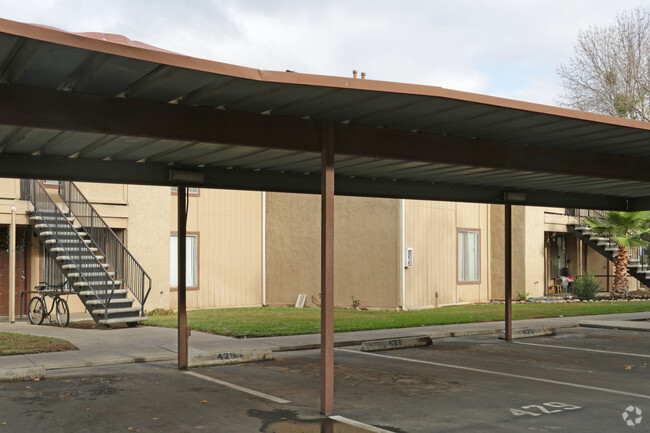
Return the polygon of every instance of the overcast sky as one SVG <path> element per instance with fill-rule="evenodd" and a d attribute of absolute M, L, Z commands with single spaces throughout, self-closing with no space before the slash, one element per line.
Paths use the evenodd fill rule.
<path fill-rule="evenodd" d="M 129 38 L 188 55 L 262 69 L 283 70 L 326 75 L 350 76 L 353 69 L 367 72 L 369 79 L 423 84 L 554 105 L 561 91 L 556 71 L 559 64 L 571 58 L 578 31 L 592 25 L 606 25 L 612 23 L 617 13 L 646 3 L 636 0 L 432 0 L 426 1 L 392 0 L 118 0 L 0 0 L 0 18 L 48 25 L 75 32 L 89 31 L 121 34 Z"/>

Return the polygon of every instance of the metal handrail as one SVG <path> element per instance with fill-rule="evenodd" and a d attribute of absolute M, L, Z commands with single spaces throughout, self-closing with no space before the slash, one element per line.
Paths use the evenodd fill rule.
<path fill-rule="evenodd" d="M 140 304 L 142 313 L 144 316 L 144 305 L 152 287 L 151 278 L 143 268 L 75 184 L 70 181 L 59 181 L 59 195 L 75 218 L 88 234 L 91 240 L 102 253 L 108 263 L 120 278 L 125 286 L 129 289 Z"/>
<path fill-rule="evenodd" d="M 630 261 L 637 262 L 641 265 L 637 267 L 637 271 L 641 270 L 644 271 L 650 269 L 650 248 L 638 247 L 628 248 Z M 573 209 L 567 209 L 567 214 L 572 214 L 579 217 L 581 219 L 585 217 L 595 217 L 602 220 L 605 219 L 606 211 L 601 210 Z M 612 239 L 608 237 L 608 246 L 614 248 L 618 248 L 618 244 Z M 643 239 L 650 242 L 650 235 L 642 235 Z"/>
<path fill-rule="evenodd" d="M 68 218 L 56 204 L 50 195 L 38 180 L 30 180 L 29 198 L 34 207 L 34 213 L 41 218 L 40 223 L 47 225 L 47 231 L 52 232 L 56 241 L 54 245 L 58 248 L 62 248 L 69 261 L 73 263 L 76 267 L 79 275 L 79 279 L 86 283 L 86 286 L 94 291 L 103 289 L 105 293 L 110 295 L 106 298 L 96 295 L 95 297 L 99 300 L 104 309 L 104 318 L 108 319 L 108 307 L 114 293 L 115 288 L 114 279 L 102 265 L 99 259 L 94 255 L 89 246 L 85 243 L 83 238 L 72 225 Z M 106 275 L 106 279 L 103 282 L 97 281 L 90 282 L 85 276 L 80 262 L 74 259 L 75 255 L 71 254 L 66 244 L 60 241 L 63 233 L 75 233 L 77 241 L 74 246 L 78 245 L 81 251 L 84 247 L 97 265 L 99 272 L 104 271 Z M 51 225 L 44 216 L 44 211 L 54 216 L 54 221 Z M 47 254 L 53 254 L 49 250 Z"/>

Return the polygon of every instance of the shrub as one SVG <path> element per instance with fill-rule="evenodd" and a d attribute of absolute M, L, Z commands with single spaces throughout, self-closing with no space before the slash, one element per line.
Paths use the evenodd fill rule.
<path fill-rule="evenodd" d="M 526 301 L 528 297 L 528 293 L 517 290 L 516 292 L 521 301 Z"/>
<path fill-rule="evenodd" d="M 591 300 L 595 299 L 596 294 L 600 288 L 600 284 L 595 278 L 593 273 L 587 271 L 581 275 L 576 278 L 572 285 L 575 297 L 581 300 Z"/>

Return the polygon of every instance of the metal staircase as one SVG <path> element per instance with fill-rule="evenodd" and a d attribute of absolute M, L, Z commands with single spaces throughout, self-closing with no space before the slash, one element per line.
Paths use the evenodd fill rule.
<path fill-rule="evenodd" d="M 576 224 L 567 226 L 568 232 L 596 251 L 612 263 L 618 253 L 618 247 L 615 241 L 608 237 L 595 234 L 588 225 Z M 628 265 L 628 274 L 636 279 L 642 284 L 650 286 L 650 256 L 647 248 L 631 248 L 629 251 L 630 259 Z M 600 218 L 604 218 L 604 212 L 595 210 L 580 210 L 577 216 L 581 217 L 588 216 L 594 216 Z"/>
<path fill-rule="evenodd" d="M 30 180 L 26 193 L 34 208 L 30 218 L 31 225 L 45 246 L 46 254 L 55 260 L 67 280 L 69 285 L 80 298 L 97 324 L 104 325 L 123 323 L 134 325 L 145 320 L 144 304 L 151 288 L 151 279 L 136 261 L 109 227 L 80 192 L 74 194 L 76 202 L 70 200 L 71 193 L 78 190 L 72 182 L 61 182 L 58 189 L 67 188 L 68 194 L 59 193 L 67 209 L 64 212 L 38 180 Z M 127 297 L 129 291 L 134 295 L 135 299 Z M 91 225 L 86 220 L 86 215 L 90 215 Z"/>

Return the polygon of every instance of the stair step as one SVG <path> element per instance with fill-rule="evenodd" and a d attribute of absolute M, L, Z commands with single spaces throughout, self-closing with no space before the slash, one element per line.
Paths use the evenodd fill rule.
<path fill-rule="evenodd" d="M 125 294 L 127 293 L 127 289 L 115 289 L 114 291 L 100 290 L 88 290 L 80 291 L 78 294 L 81 296 L 89 296 L 110 295 L 111 293 L 114 295 Z"/>
<path fill-rule="evenodd" d="M 65 244 L 72 243 L 80 243 L 79 239 L 60 239 L 58 242 L 61 243 Z M 53 244 L 58 243 L 56 239 L 49 239 L 45 241 L 45 244 Z M 87 239 L 80 241 L 88 245 L 92 243 L 92 241 Z"/>
<path fill-rule="evenodd" d="M 71 229 L 67 230 L 62 230 L 58 233 L 60 237 L 72 238 L 76 238 L 77 239 L 80 237 L 84 238 L 88 236 L 89 235 L 85 232 L 81 231 L 77 231 Z"/>
<path fill-rule="evenodd" d="M 107 275 L 111 276 L 115 276 L 115 272 L 101 272 L 97 271 L 99 272 L 84 272 L 83 271 L 83 276 L 88 277 L 104 276 Z M 68 279 L 69 278 L 76 278 L 81 277 L 82 273 L 76 272 L 71 272 L 67 274 Z"/>
<path fill-rule="evenodd" d="M 49 250 L 52 252 L 63 252 L 70 251 L 74 252 L 79 251 L 84 251 L 97 252 L 99 248 L 93 247 L 84 248 L 74 247 L 67 248 L 59 247 L 54 247 Z"/>
<path fill-rule="evenodd" d="M 62 269 L 78 269 L 80 266 L 82 269 L 87 268 L 98 268 L 99 266 L 95 263 L 83 264 L 77 265 L 73 263 L 69 264 L 62 265 Z M 105 268 L 109 268 L 109 264 L 105 263 L 101 263 L 101 267 Z"/>
<path fill-rule="evenodd" d="M 92 282 L 99 286 L 116 285 L 118 286 L 122 284 L 122 282 L 117 280 L 113 281 L 114 280 L 107 280 L 103 281 L 94 281 Z M 89 287 L 90 285 L 88 282 L 84 281 L 78 281 L 73 284 L 73 286 L 78 287 Z"/>
<path fill-rule="evenodd" d="M 90 254 L 85 254 L 83 255 L 67 255 L 57 256 L 56 259 L 58 261 L 72 261 L 71 257 L 73 257 L 81 259 L 93 259 L 93 256 L 94 257 L 101 261 L 104 257 L 105 256 L 98 256 L 100 255 L 95 256 Z"/>
<path fill-rule="evenodd" d="M 30 217 L 31 222 L 32 221 L 36 221 L 51 220 L 63 219 L 59 216 L 55 216 L 47 215 L 44 216 L 34 215 Z M 73 217 L 66 217 L 67 221 L 72 222 L 76 219 Z"/>
<path fill-rule="evenodd" d="M 125 313 L 137 312 L 141 311 L 139 307 L 126 307 L 122 308 L 109 308 L 107 309 L 103 308 L 92 310 L 92 314 L 96 314 L 97 315 Z"/>
<path fill-rule="evenodd" d="M 148 318 L 145 316 L 134 316 L 132 317 L 118 318 L 106 319 L 102 319 L 98 321 L 99 324 L 106 325 L 121 323 L 125 323 L 136 322 L 146 321 Z"/>
<path fill-rule="evenodd" d="M 54 234 L 53 232 L 49 231 L 43 231 L 39 233 L 39 236 L 44 236 L 42 237 L 49 236 L 53 236 Z"/>
<path fill-rule="evenodd" d="M 117 299 L 112 299 L 110 300 L 110 304 L 132 304 L 135 300 L 131 298 L 115 298 Z M 96 300 L 90 300 L 86 301 L 85 305 L 101 305 L 103 304 L 102 300 L 94 299 Z"/>

